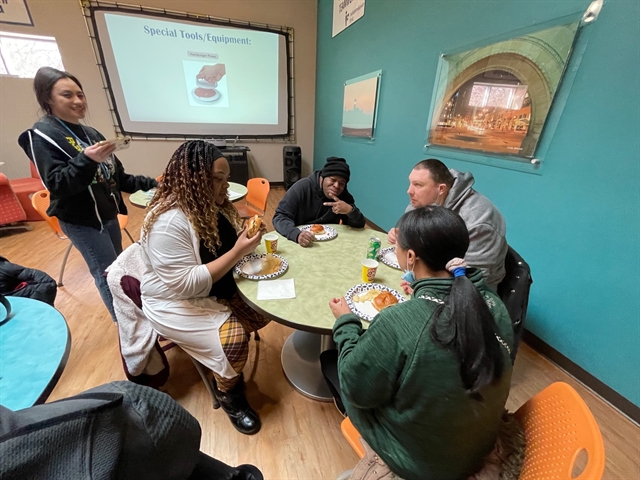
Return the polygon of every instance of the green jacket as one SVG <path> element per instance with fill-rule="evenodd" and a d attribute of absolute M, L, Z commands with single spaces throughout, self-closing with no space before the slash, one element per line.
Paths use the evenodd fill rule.
<path fill-rule="evenodd" d="M 362 436 L 393 472 L 405 479 L 444 480 L 465 478 L 476 470 L 493 447 L 509 391 L 512 367 L 508 351 L 504 347 L 504 369 L 501 378 L 481 391 L 482 401 L 474 400 L 467 394 L 459 373 L 459 365 L 454 353 L 439 346 L 431 338 L 431 318 L 434 311 L 450 292 L 453 278 L 445 279 L 421 279 L 413 283 L 414 292 L 410 300 L 384 310 L 376 316 L 367 330 L 363 330 L 361 322 L 354 314 L 343 315 L 337 321 L 333 330 L 339 353 L 338 370 L 343 399 L 350 419 Z M 480 269 L 470 269 L 468 276 L 479 289 L 493 314 L 501 338 L 512 348 L 513 332 L 508 312 L 499 297 L 484 283 Z"/>

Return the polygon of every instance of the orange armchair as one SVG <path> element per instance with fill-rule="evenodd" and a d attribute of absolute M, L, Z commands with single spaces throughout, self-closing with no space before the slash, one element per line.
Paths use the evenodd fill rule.
<path fill-rule="evenodd" d="M 30 229 L 30 226 L 20 223 L 27 220 L 27 216 L 12 188 L 10 182 L 4 174 L 0 173 L 0 229 L 4 230 L 13 229 Z"/>
<path fill-rule="evenodd" d="M 33 207 L 32 204 L 31 198 L 34 193 L 44 189 L 45 188 L 41 180 L 34 164 L 30 161 L 30 168 L 31 176 L 28 177 L 10 180 L 11 186 L 26 215 L 26 221 L 42 221 L 43 219 Z"/>

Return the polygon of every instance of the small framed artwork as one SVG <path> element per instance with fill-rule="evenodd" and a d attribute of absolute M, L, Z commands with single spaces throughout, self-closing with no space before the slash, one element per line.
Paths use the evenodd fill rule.
<path fill-rule="evenodd" d="M 358 137 L 373 140 L 374 136 L 377 110 L 378 100 L 382 70 L 355 78 L 344 83 L 344 89 L 342 131 L 342 136 L 347 137 Z"/>
<path fill-rule="evenodd" d="M 499 42 L 448 54 L 443 54 L 440 58 L 427 134 L 427 147 L 441 147 L 529 162 L 534 156 L 556 93 L 563 78 L 579 28 L 579 20 L 566 23 L 515 36 Z"/>
<path fill-rule="evenodd" d="M 34 26 L 34 25 L 26 0 L 0 0 L 0 23 Z"/>

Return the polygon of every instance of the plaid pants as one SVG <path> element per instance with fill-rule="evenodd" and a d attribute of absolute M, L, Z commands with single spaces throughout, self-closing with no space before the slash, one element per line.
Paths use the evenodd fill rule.
<path fill-rule="evenodd" d="M 249 334 L 266 326 L 271 321 L 255 311 L 244 302 L 236 292 L 230 299 L 218 299 L 218 302 L 230 308 L 232 313 L 225 323 L 220 327 L 219 334 L 222 347 L 225 354 L 232 367 L 239 375 L 230 379 L 222 377 L 214 372 L 214 377 L 216 381 L 218 389 L 224 392 L 230 391 L 239 382 L 242 377 L 242 372 L 248 358 L 248 346 Z"/>

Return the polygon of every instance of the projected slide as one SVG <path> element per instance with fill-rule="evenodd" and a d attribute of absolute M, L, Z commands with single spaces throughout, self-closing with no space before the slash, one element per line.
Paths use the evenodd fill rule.
<path fill-rule="evenodd" d="M 97 11 L 95 17 L 106 68 L 120 119 L 126 132 L 186 135 L 242 134 L 269 135 L 286 134 L 288 121 L 287 100 L 286 43 L 285 36 L 275 33 L 244 29 L 212 26 L 208 24 L 160 19 L 146 15 L 136 15 Z"/>

